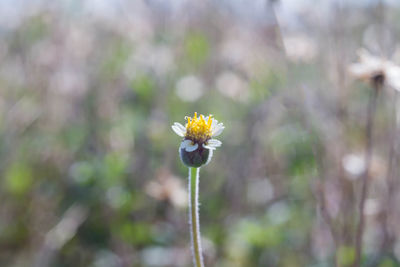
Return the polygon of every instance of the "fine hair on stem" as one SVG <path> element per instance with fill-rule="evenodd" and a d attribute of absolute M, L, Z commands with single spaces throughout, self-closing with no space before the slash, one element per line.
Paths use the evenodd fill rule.
<path fill-rule="evenodd" d="M 196 168 L 192 167 L 193 168 L 189 168 L 189 220 L 191 235 L 191 247 L 194 266 L 199 267 L 204 267 L 203 261 L 201 243 L 200 227 L 199 216 L 199 211 L 198 207 L 199 205 L 198 201 L 199 189 L 199 174 L 200 168 Z"/>

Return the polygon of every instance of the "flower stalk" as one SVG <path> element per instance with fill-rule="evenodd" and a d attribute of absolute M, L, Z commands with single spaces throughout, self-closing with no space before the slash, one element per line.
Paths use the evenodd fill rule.
<path fill-rule="evenodd" d="M 370 97 L 369 102 L 367 109 L 366 141 L 365 162 L 365 169 L 364 173 L 362 177 L 362 182 L 361 195 L 358 210 L 358 223 L 356 232 L 355 249 L 355 259 L 354 266 L 359 267 L 361 262 L 362 246 L 362 239 L 365 226 L 365 220 L 364 213 L 365 203 L 368 192 L 369 185 L 370 167 L 372 159 L 372 132 L 374 125 L 374 117 L 376 109 L 376 104 L 379 91 L 382 89 L 382 82 L 378 79 L 373 81 L 373 91 Z"/>
<path fill-rule="evenodd" d="M 194 265 L 194 266 L 199 267 L 204 267 L 203 261 L 201 243 L 200 227 L 198 203 L 199 187 L 199 174 L 200 168 L 189 168 L 189 221 L 191 232 L 191 247 Z"/>
<path fill-rule="evenodd" d="M 221 146 L 222 142 L 213 138 L 221 134 L 225 127 L 224 127 L 223 123 L 219 123 L 212 115 L 206 116 L 200 114 L 199 117 L 195 111 L 193 118 L 186 116 L 187 123 L 185 125 L 175 122 L 171 127 L 174 132 L 183 138 L 178 151 L 182 162 L 185 165 L 189 168 L 188 182 L 189 186 L 189 220 L 191 236 L 191 245 L 194 267 L 202 267 L 204 266 L 202 254 L 200 228 L 198 207 L 199 183 L 199 175 L 200 167 L 208 164 L 212 158 L 213 152 L 216 148 Z"/>
<path fill-rule="evenodd" d="M 394 203 L 393 202 L 394 198 L 393 197 L 396 187 L 395 178 L 397 174 L 396 170 L 394 166 L 398 159 L 398 142 L 399 128 L 398 113 L 399 97 L 399 93 L 400 92 L 396 91 L 393 99 L 392 110 L 393 121 L 392 122 L 393 125 L 391 130 L 390 143 L 390 148 L 388 158 L 387 170 L 386 175 L 387 186 L 388 190 L 386 199 L 385 212 L 382 217 L 382 221 L 384 232 L 383 240 L 380 251 L 383 253 L 392 247 L 395 240 L 392 231 L 391 226 L 389 222 L 391 218 L 390 211 Z"/>

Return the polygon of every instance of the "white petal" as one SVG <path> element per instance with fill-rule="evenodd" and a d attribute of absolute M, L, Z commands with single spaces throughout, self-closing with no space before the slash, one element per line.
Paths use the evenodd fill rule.
<path fill-rule="evenodd" d="M 196 143 L 188 145 L 187 145 L 185 149 L 186 149 L 187 152 L 191 152 L 194 151 L 198 148 L 198 144 Z M 188 141 L 190 141 L 189 139 Z"/>
<path fill-rule="evenodd" d="M 386 72 L 387 78 L 386 77 L 388 85 L 392 87 L 394 89 L 399 91 L 400 89 L 400 67 L 395 66 L 392 66 L 388 67 Z"/>
<path fill-rule="evenodd" d="M 216 139 L 211 139 L 207 141 L 207 146 L 216 147 L 214 148 L 219 147 L 220 147 L 222 143 L 222 142 Z"/>
<path fill-rule="evenodd" d="M 360 63 L 355 63 L 351 65 L 350 66 L 348 69 L 351 75 L 355 76 L 357 78 L 371 75 L 372 72 L 375 72 L 375 68 L 373 68 L 370 66 Z"/>
<path fill-rule="evenodd" d="M 180 128 L 183 132 L 186 132 L 186 127 L 181 124 L 181 123 L 176 122 L 173 124 Z"/>
<path fill-rule="evenodd" d="M 216 147 L 203 144 L 203 147 L 210 150 L 216 150 Z"/>
<path fill-rule="evenodd" d="M 211 128 L 212 132 L 214 128 L 218 125 L 218 121 L 216 119 L 212 118 Z"/>
<path fill-rule="evenodd" d="M 224 128 L 223 123 L 218 123 L 214 128 L 212 131 L 212 136 L 217 136 L 221 134 L 225 127 Z"/>
<path fill-rule="evenodd" d="M 213 155 L 213 151 L 211 148 L 209 151 L 209 155 L 206 163 L 205 164 L 205 165 L 209 164 L 210 160 L 211 161 Z"/>
<path fill-rule="evenodd" d="M 398 79 L 394 80 L 392 80 L 389 82 L 389 86 L 398 91 L 400 91 L 400 80 Z"/>
<path fill-rule="evenodd" d="M 191 146 L 193 142 L 190 140 L 186 140 L 182 141 L 182 142 L 180 146 L 180 149 L 184 149 L 189 146 Z"/>
<path fill-rule="evenodd" d="M 171 127 L 176 134 L 182 137 L 186 134 L 186 129 L 182 124 L 175 122 Z"/>
<path fill-rule="evenodd" d="M 177 126 L 173 125 L 171 127 L 174 132 L 178 135 L 182 137 L 184 137 L 185 133 L 180 130 Z"/>

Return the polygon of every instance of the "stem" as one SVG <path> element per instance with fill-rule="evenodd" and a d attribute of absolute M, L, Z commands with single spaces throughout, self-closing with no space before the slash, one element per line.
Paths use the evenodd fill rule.
<path fill-rule="evenodd" d="M 358 212 L 358 225 L 356 234 L 355 247 L 355 262 L 354 266 L 356 267 L 360 266 L 361 259 L 362 245 L 362 238 L 365 224 L 364 211 L 366 197 L 368 193 L 369 179 L 369 175 L 372 156 L 372 131 L 374 124 L 374 116 L 376 109 L 376 105 L 378 93 L 379 89 L 380 89 L 378 85 L 376 85 L 371 96 L 370 96 L 367 113 L 366 138 L 365 164 L 365 170 L 363 174 L 362 181 L 361 198 L 359 203 Z"/>
<path fill-rule="evenodd" d="M 200 168 L 189 168 L 189 222 L 191 230 L 191 244 L 192 254 L 193 260 L 195 267 L 202 267 L 204 266 L 203 262 L 201 244 L 200 225 L 199 220 L 198 203 L 199 181 L 199 174 Z"/>
<path fill-rule="evenodd" d="M 394 97 L 392 107 L 392 114 L 393 118 L 392 125 L 393 125 L 390 133 L 390 148 L 389 152 L 387 169 L 386 178 L 388 191 L 387 194 L 385 209 L 385 213 L 383 215 L 382 221 L 384 232 L 383 241 L 381 247 L 381 253 L 383 253 L 393 245 L 393 238 L 390 227 L 389 223 L 390 213 L 391 205 L 392 207 L 393 196 L 395 189 L 395 182 L 394 178 L 396 174 L 393 166 L 397 158 L 397 145 L 398 125 L 397 113 L 398 99 L 398 94 L 396 90 Z"/>

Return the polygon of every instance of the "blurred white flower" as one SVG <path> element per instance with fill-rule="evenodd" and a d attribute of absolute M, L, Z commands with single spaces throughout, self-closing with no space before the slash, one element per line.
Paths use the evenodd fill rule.
<path fill-rule="evenodd" d="M 317 44 L 314 40 L 307 36 L 302 34 L 298 34 L 294 35 L 284 36 L 283 40 L 287 58 L 292 61 L 297 62 L 309 62 L 315 58 L 317 54 L 318 50 Z"/>
<path fill-rule="evenodd" d="M 286 203 L 284 202 L 278 202 L 271 205 L 271 206 L 268 210 L 267 215 L 268 213 L 268 217 L 273 224 L 281 224 L 287 221 L 290 217 L 290 209 Z"/>
<path fill-rule="evenodd" d="M 190 75 L 182 78 L 177 82 L 176 87 L 176 93 L 179 98 L 184 101 L 189 102 L 193 102 L 199 99 L 203 94 L 203 84 L 201 80 L 194 76 Z"/>
<path fill-rule="evenodd" d="M 158 200 L 164 201 L 168 201 L 175 206 L 180 207 L 185 207 L 187 204 L 187 193 L 186 189 L 179 178 L 172 175 L 166 170 L 162 169 L 158 174 L 156 180 L 149 182 L 146 186 L 146 193 L 152 197 Z"/>
<path fill-rule="evenodd" d="M 366 166 L 364 157 L 362 153 L 355 154 L 349 154 L 345 155 L 342 159 L 342 165 L 345 171 L 349 174 L 347 179 L 354 180 L 359 178 L 366 170 Z M 370 169 L 370 174 L 371 178 L 381 179 L 385 177 L 386 170 L 386 166 L 385 162 L 382 158 L 377 155 L 373 155 L 372 157 Z"/>
<path fill-rule="evenodd" d="M 49 88 L 55 93 L 60 94 L 61 97 L 81 97 L 89 90 L 87 77 L 80 71 L 71 65 L 66 65 L 68 66 L 63 66 L 54 72 L 54 74 L 50 77 Z"/>
<path fill-rule="evenodd" d="M 138 73 L 138 69 L 142 71 L 150 71 L 155 73 L 156 75 L 163 76 L 175 68 L 175 64 L 173 52 L 169 46 L 163 45 L 154 45 L 147 43 L 138 46 L 132 54 L 128 60 L 125 66 L 124 72 L 126 76 L 131 78 L 134 73 Z"/>
<path fill-rule="evenodd" d="M 217 79 L 216 84 L 217 89 L 224 95 L 235 100 L 244 102 L 244 101 L 248 100 L 249 96 L 249 93 L 246 82 L 244 81 L 235 74 L 232 72 L 225 72 L 221 74 L 220 74 Z"/>
<path fill-rule="evenodd" d="M 351 179 L 357 179 L 365 170 L 365 162 L 361 155 L 352 154 L 348 154 L 343 157 L 342 162 L 343 167 L 348 174 L 350 174 Z"/>
<path fill-rule="evenodd" d="M 400 67 L 391 61 L 383 58 L 373 56 L 366 49 L 362 49 L 358 51 L 359 57 L 359 62 L 350 65 L 349 70 L 350 74 L 356 78 L 361 80 L 374 83 L 379 82 L 392 88 L 400 92 Z"/>
<path fill-rule="evenodd" d="M 250 181 L 248 186 L 247 189 L 247 198 L 251 203 L 258 204 L 264 204 L 266 203 L 274 197 L 274 188 L 269 179 L 267 178 L 260 178 L 262 179 L 257 179 Z"/>
<path fill-rule="evenodd" d="M 368 198 L 370 199 L 366 199 L 364 213 L 364 215 L 368 215 L 372 216 L 373 215 L 377 215 L 381 210 L 381 206 L 378 200 L 373 198 Z"/>

